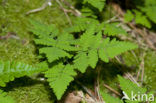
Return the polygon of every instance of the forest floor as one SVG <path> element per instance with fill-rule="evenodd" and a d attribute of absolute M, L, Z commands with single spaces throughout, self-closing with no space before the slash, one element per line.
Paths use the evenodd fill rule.
<path fill-rule="evenodd" d="M 100 82 L 99 86 L 105 91 L 113 93 L 120 95 L 119 90 L 116 85 L 117 81 L 116 74 L 124 74 L 128 78 L 135 76 L 139 77 L 141 78 L 137 78 L 139 83 L 143 83 L 149 90 L 156 90 L 156 69 L 155 71 L 156 65 L 156 34 L 154 30 L 141 29 L 133 24 L 130 23 L 126 24 L 122 22 L 123 17 L 122 16 L 124 12 L 118 4 L 108 4 L 111 5 L 107 8 L 105 8 L 105 12 L 103 12 L 103 17 L 105 21 L 111 18 L 115 15 L 117 15 L 119 20 L 121 20 L 121 24 L 133 35 L 126 37 L 121 37 L 122 40 L 129 40 L 138 43 L 141 47 L 133 51 L 127 52 L 119 56 L 112 60 L 110 64 L 104 63 L 106 64 L 102 64 L 97 68 L 102 68 L 99 74 L 95 74 L 95 72 L 89 69 L 84 75 L 77 78 L 76 77 L 77 81 L 81 81 L 81 84 L 74 81 L 66 93 L 62 101 L 59 102 L 64 103 L 66 102 L 61 102 L 71 100 L 67 103 L 78 103 L 76 102 L 72 102 L 73 97 L 77 101 L 80 99 L 79 96 L 83 96 L 88 99 L 92 100 L 92 97 L 85 92 L 94 93 L 99 91 L 95 89 L 97 86 L 97 82 L 101 81 Z M 66 17 L 64 13 L 56 2 L 52 2 L 52 6 L 48 6 L 44 9 L 40 11 L 33 13 L 28 14 L 28 11 L 41 7 L 45 2 L 42 0 L 5 0 L 7 1 L 0 4 L 0 60 L 9 60 L 14 61 L 12 60 L 21 61 L 29 64 L 36 65 L 39 61 L 37 55 L 38 51 L 36 50 L 35 45 L 33 41 L 34 35 L 30 31 L 31 27 L 28 19 L 34 19 L 46 24 L 55 24 L 60 30 L 68 25 L 69 25 L 69 21 Z M 19 78 L 12 82 L 7 85 L 8 86 L 3 89 L 10 92 L 7 94 L 11 96 L 19 103 L 51 103 L 56 102 L 56 98 L 54 95 L 47 82 L 35 79 L 36 75 L 31 77 L 27 77 Z M 74 15 L 70 14 L 69 15 L 70 20 L 73 21 Z M 83 90 L 85 86 L 88 90 Z M 104 15 L 108 13 L 110 15 Z"/>

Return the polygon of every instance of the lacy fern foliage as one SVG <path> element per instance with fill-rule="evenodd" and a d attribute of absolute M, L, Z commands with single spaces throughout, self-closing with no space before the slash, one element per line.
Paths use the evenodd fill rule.
<path fill-rule="evenodd" d="M 47 79 L 51 88 L 53 88 L 53 90 L 58 99 L 62 99 L 61 98 L 70 82 L 74 80 L 74 76 L 76 76 L 76 72 L 75 69 L 81 72 L 82 73 L 84 73 L 89 66 L 93 68 L 95 68 L 99 58 L 105 62 L 108 62 L 110 58 L 112 58 L 124 52 L 137 48 L 137 45 L 133 44 L 134 43 L 119 41 L 115 39 L 111 40 L 109 37 L 105 38 L 103 38 L 103 31 L 107 30 L 107 34 L 112 35 L 118 35 L 118 33 L 122 33 L 124 32 L 120 30 L 116 30 L 116 32 L 110 32 L 111 29 L 103 23 L 101 24 L 97 21 L 93 19 L 82 18 L 78 18 L 78 22 L 76 22 L 73 26 L 68 28 L 61 32 L 57 33 L 54 31 L 54 34 L 53 31 L 54 29 L 50 29 L 51 25 L 47 25 L 47 31 L 42 30 L 38 30 L 43 32 L 41 33 L 33 32 L 36 33 L 37 37 L 34 41 L 38 45 L 40 45 L 39 52 L 41 55 L 43 59 L 48 61 L 47 65 L 54 64 L 45 72 L 45 76 Z M 31 21 L 33 22 L 31 22 L 35 29 L 40 27 L 38 27 L 40 23 L 38 23 Z M 73 33 L 78 33 L 81 35 L 77 38 L 74 37 Z M 54 27 L 57 32 L 58 31 L 59 30 L 55 27 Z M 42 34 L 43 33 L 46 32 L 45 36 Z M 90 22 L 93 21 L 95 22 Z"/>
<path fill-rule="evenodd" d="M 69 64 L 65 65 L 64 65 L 61 63 L 59 63 L 59 64 L 53 67 L 46 72 L 45 73 L 45 77 L 49 78 L 48 79 L 48 81 L 50 85 L 53 89 L 55 94 L 56 94 L 57 98 L 57 99 L 61 99 L 62 96 L 70 82 L 74 80 L 74 75 L 75 77 L 76 73 L 74 70 L 73 66 Z"/>
<path fill-rule="evenodd" d="M 120 85 L 121 89 L 123 92 L 123 97 L 121 98 L 116 98 L 108 94 L 101 91 L 102 92 L 100 92 L 102 96 L 104 101 L 107 103 L 138 103 L 142 102 L 140 103 L 147 101 L 147 97 L 145 96 L 144 95 L 142 99 L 136 98 L 138 100 L 132 100 L 133 96 L 132 98 L 133 95 L 132 94 L 133 91 L 133 94 L 138 95 L 136 94 L 140 95 L 148 93 L 146 94 L 148 95 L 152 93 L 154 92 L 147 92 L 146 88 L 141 87 L 131 81 L 124 78 L 120 76 L 118 76 L 118 78 Z M 154 103 L 153 101 L 152 103 Z"/>
<path fill-rule="evenodd" d="M 129 22 L 133 20 L 134 19 L 136 24 L 140 24 L 148 28 L 150 28 L 153 26 L 150 24 L 154 23 L 155 25 L 156 21 L 156 12 L 153 11 L 156 11 L 156 1 L 154 0 L 143 0 L 139 2 L 144 2 L 141 4 L 143 4 L 142 6 L 138 5 L 136 5 L 137 9 L 127 10 L 127 13 L 125 14 L 125 18 L 124 16 L 126 22 Z"/>
<path fill-rule="evenodd" d="M 35 73 L 39 73 L 39 72 L 43 71 L 43 69 L 37 68 L 35 68 L 30 65 L 19 62 L 15 63 L 17 62 L 12 62 L 8 61 L 6 62 L 0 61 L 0 86 L 5 87 L 7 82 L 12 81 L 16 78 L 22 77 L 25 76 L 29 76 Z"/>

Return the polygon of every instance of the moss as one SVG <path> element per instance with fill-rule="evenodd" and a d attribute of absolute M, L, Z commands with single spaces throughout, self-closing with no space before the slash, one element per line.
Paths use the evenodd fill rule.
<path fill-rule="evenodd" d="M 28 62 L 32 61 L 34 62 L 36 58 L 34 53 L 35 51 L 33 44 L 31 43 L 33 38 L 32 34 L 30 32 L 31 24 L 30 26 L 29 20 L 30 18 L 33 19 L 40 21 L 47 24 L 56 24 L 60 29 L 68 25 L 68 21 L 66 19 L 64 14 L 62 10 L 60 10 L 58 5 L 54 1 L 53 4 L 50 8 L 49 6 L 47 7 L 43 10 L 39 12 L 33 13 L 29 15 L 26 15 L 27 12 L 33 9 L 35 9 L 41 7 L 43 3 L 44 5 L 45 0 L 1 0 L 0 3 L 0 13 L 1 11 L 0 18 L 0 35 L 7 35 L 8 33 L 12 33 L 21 39 L 19 40 L 22 41 L 24 40 L 28 42 L 24 47 L 22 43 L 11 39 L 7 40 L 0 41 L 0 49 L 2 52 L 1 51 L 0 56 L 1 58 L 6 60 L 7 59 L 14 60 L 14 59 L 23 61 L 31 60 Z M 26 60 L 25 58 L 26 56 Z"/>
<path fill-rule="evenodd" d="M 34 19 L 43 23 L 48 24 L 55 24 L 62 31 L 62 27 L 66 27 L 69 24 L 65 16 L 63 11 L 60 8 L 57 3 L 53 1 L 53 5 L 51 6 L 52 7 L 48 6 L 43 10 L 29 15 L 26 15 L 27 12 L 33 9 L 35 9 L 41 7 L 43 3 L 44 4 L 45 0 L 0 0 L 0 36 L 6 36 L 11 33 L 10 37 L 11 38 L 4 39 L 0 39 L 0 60 L 4 60 L 19 61 L 26 63 L 32 64 L 34 65 L 40 61 L 37 58 L 37 53 L 35 47 L 32 40 L 33 40 L 33 35 L 30 31 L 31 26 L 29 22 L 29 19 Z M 10 96 L 14 97 L 14 98 L 17 102 L 18 103 L 51 103 L 55 100 L 55 96 L 48 92 L 52 89 L 47 89 L 44 83 L 39 83 L 31 85 L 28 85 L 31 83 L 24 79 L 16 79 L 14 83 L 8 84 L 8 87 L 4 88 L 8 91 Z M 16 38 L 12 38 L 11 36 L 13 36 Z M 11 88 L 12 87 L 11 91 L 9 88 Z M 17 85 L 21 84 L 21 86 Z M 72 20 L 72 15 L 71 18 Z M 11 86 L 14 85 L 13 87 Z"/>
<path fill-rule="evenodd" d="M 149 50 L 146 55 L 145 60 L 145 84 L 147 87 L 148 88 L 151 90 L 156 90 L 156 81 L 155 83 L 156 79 L 156 74 L 155 76 L 156 72 L 156 53 L 152 51 Z"/>
<path fill-rule="evenodd" d="M 156 65 L 156 56 L 155 52 L 150 50 L 146 51 L 141 49 L 139 49 L 135 50 L 132 54 L 132 52 L 127 52 L 122 55 L 123 59 L 125 64 L 134 70 L 135 73 L 136 71 L 136 75 L 140 66 L 140 64 L 142 60 L 142 54 L 144 53 L 146 54 L 144 60 L 144 85 L 146 87 L 150 90 L 156 90 L 156 74 L 155 76 L 156 70 L 155 71 Z M 135 54 L 135 55 L 133 54 L 134 52 Z"/>
<path fill-rule="evenodd" d="M 15 81 L 9 83 L 7 87 L 3 89 L 7 91 L 8 91 L 8 95 L 12 97 L 16 100 L 17 103 L 54 103 L 54 99 L 55 101 L 56 99 L 52 92 L 51 91 L 51 90 L 46 82 L 39 81 L 35 80 L 32 79 L 27 77 L 23 77 L 23 78 L 16 79 Z"/>

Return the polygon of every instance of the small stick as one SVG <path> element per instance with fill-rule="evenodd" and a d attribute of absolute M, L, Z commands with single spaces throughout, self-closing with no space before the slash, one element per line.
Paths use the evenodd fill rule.
<path fill-rule="evenodd" d="M 73 7 L 70 3 L 64 0 L 62 0 L 63 3 L 73 10 L 75 11 L 71 13 L 75 14 L 73 15 L 80 17 L 81 16 L 81 12 Z"/>
<path fill-rule="evenodd" d="M 136 84 L 138 85 L 136 86 L 139 86 L 140 88 L 140 86 L 130 73 L 126 73 L 126 77 Z"/>
<path fill-rule="evenodd" d="M 118 92 L 109 86 L 105 84 L 104 83 L 104 87 L 105 87 L 111 91 L 112 92 L 121 97 L 122 95 Z"/>
<path fill-rule="evenodd" d="M 48 5 L 51 6 L 51 0 L 47 0 L 40 8 L 34 9 L 27 12 L 26 15 L 28 15 L 32 13 L 38 12 L 44 10 Z"/>
<path fill-rule="evenodd" d="M 72 23 L 65 9 L 64 9 L 62 4 L 61 4 L 59 0 L 56 0 L 56 1 L 60 6 L 62 10 L 63 10 L 66 17 L 70 25 L 72 25 Z"/>
<path fill-rule="evenodd" d="M 76 81 L 78 85 L 79 84 L 89 96 L 93 98 L 94 101 L 97 101 L 96 97 L 93 96 L 91 92 L 86 88 L 88 87 L 86 87 L 78 81 Z"/>
<path fill-rule="evenodd" d="M 140 66 L 142 69 L 141 80 L 141 84 L 143 84 L 144 74 L 144 68 L 145 70 L 144 65 L 144 58 L 146 54 L 144 53 L 146 52 L 144 52 L 142 61 L 140 65 Z"/>

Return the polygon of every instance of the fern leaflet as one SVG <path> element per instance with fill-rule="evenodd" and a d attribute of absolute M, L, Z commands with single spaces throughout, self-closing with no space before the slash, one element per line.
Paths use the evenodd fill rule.
<path fill-rule="evenodd" d="M 61 63 L 53 67 L 46 72 L 45 73 L 45 77 L 49 78 L 48 79 L 49 85 L 50 83 L 51 88 L 53 88 L 54 92 L 57 97 L 57 99 L 61 99 L 62 96 L 70 82 L 74 80 L 73 76 L 77 75 L 76 74 L 76 73 L 73 68 L 73 66 L 68 64 L 67 66 L 66 64 L 66 66 Z"/>
<path fill-rule="evenodd" d="M 44 70 L 43 68 L 35 68 L 30 65 L 18 62 L 18 63 L 7 61 L 9 62 L 4 62 L 0 61 L 0 86 L 5 87 L 7 82 L 12 81 L 16 78 L 19 78 L 20 77 L 32 75 L 32 74 L 40 72 Z"/>

